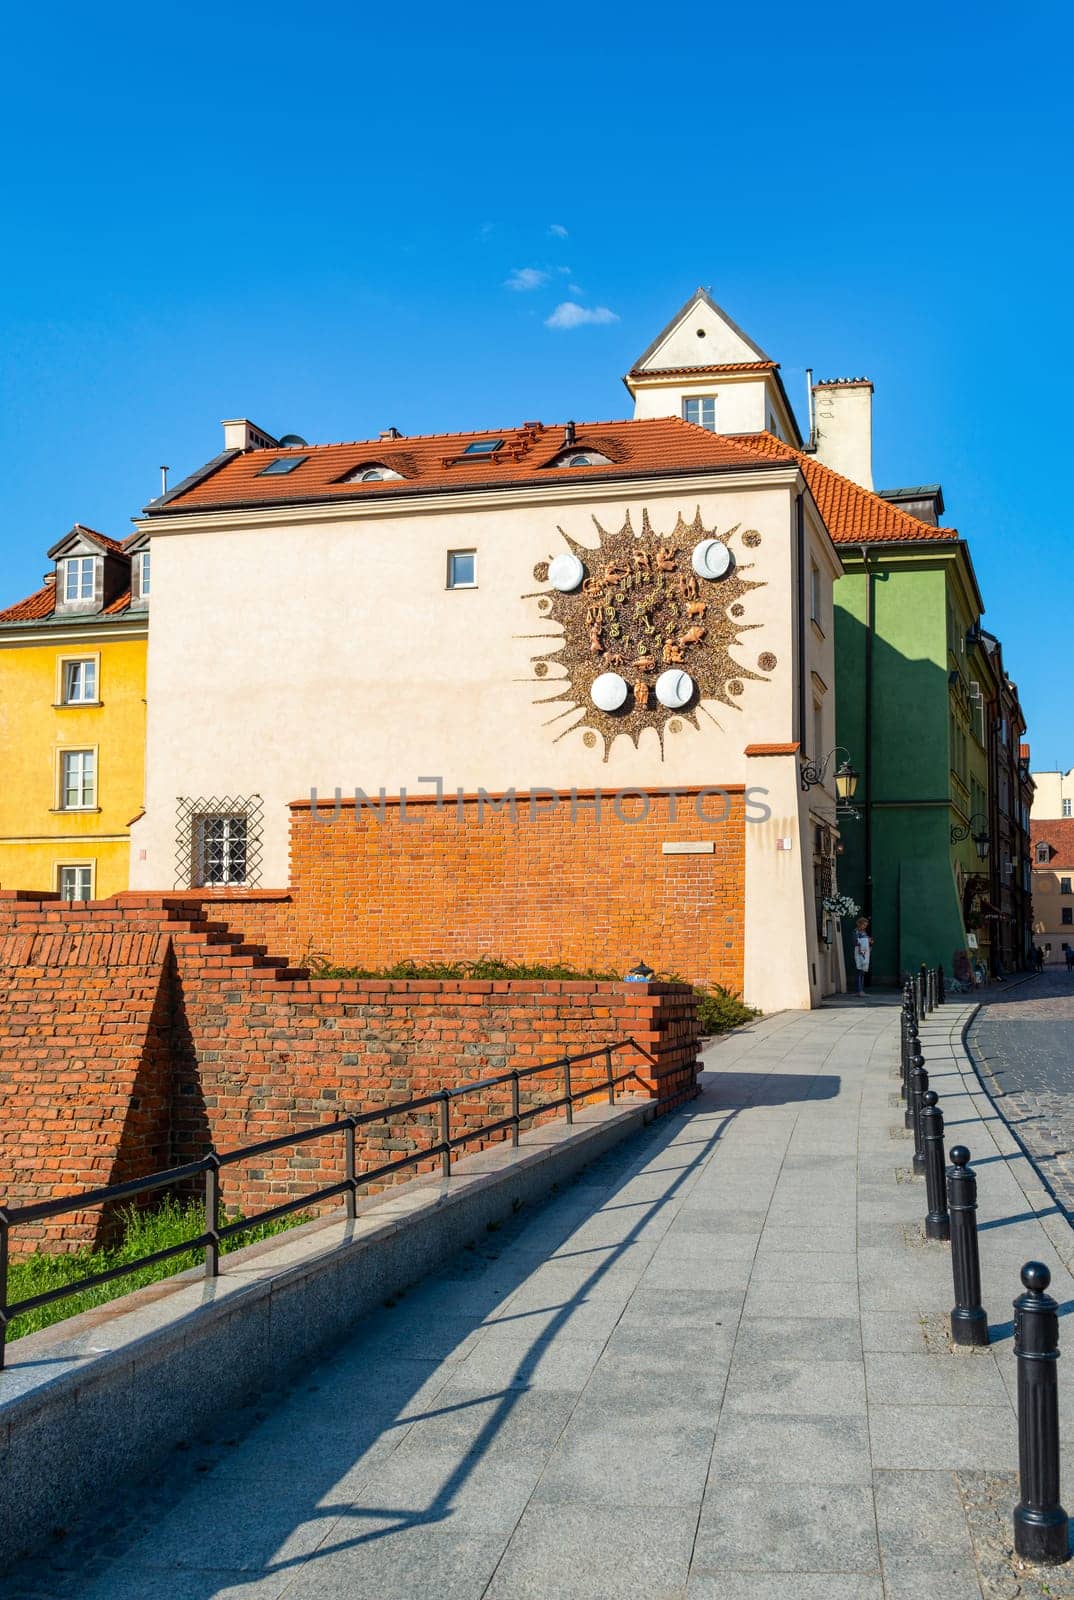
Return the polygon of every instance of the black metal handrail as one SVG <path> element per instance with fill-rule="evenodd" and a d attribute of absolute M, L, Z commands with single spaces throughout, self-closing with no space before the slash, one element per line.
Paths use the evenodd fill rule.
<path fill-rule="evenodd" d="M 211 1150 L 202 1158 L 146 1177 L 14 1208 L 0 1207 L 0 1370 L 4 1364 L 7 1326 L 17 1315 L 98 1286 L 193 1249 L 205 1248 L 205 1276 L 218 1277 L 221 1240 L 339 1195 L 344 1196 L 348 1220 L 356 1218 L 358 1189 L 439 1155 L 442 1176 L 451 1176 L 452 1152 L 489 1135 L 510 1129 L 512 1146 L 517 1147 L 522 1123 L 544 1113 L 564 1108 L 567 1122 L 572 1123 L 575 1102 L 603 1092 L 614 1105 L 616 1088 L 639 1075 L 637 1067 L 615 1074 L 612 1053 L 631 1048 L 655 1065 L 658 1056 L 629 1036 L 604 1046 L 445 1089 L 220 1153 Z M 130 1199 L 201 1176 L 205 1175 L 205 1229 L 195 1236 L 120 1265 L 15 1302 L 8 1302 L 9 1233 L 12 1227 Z M 219 1172 L 223 1167 L 336 1134 L 343 1133 L 345 1177 L 337 1182 L 230 1223 L 220 1223 Z M 360 1127 L 435 1106 L 439 1109 L 438 1142 L 358 1174 L 355 1134 Z M 450 1123 L 451 1101 L 507 1084 L 511 1085 L 511 1114 L 452 1135 Z M 563 1074 L 564 1093 L 525 1109 L 520 1106 L 519 1085 L 522 1080 L 559 1069 Z M 602 1058 L 606 1067 L 602 1083 L 572 1087 L 571 1066 Z"/>

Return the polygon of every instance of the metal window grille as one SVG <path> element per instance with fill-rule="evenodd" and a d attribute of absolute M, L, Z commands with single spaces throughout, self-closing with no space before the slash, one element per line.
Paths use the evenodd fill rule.
<path fill-rule="evenodd" d="M 260 881 L 263 825 L 263 801 L 260 795 L 247 796 L 177 797 L 176 888 L 199 887 L 254 886 Z"/>

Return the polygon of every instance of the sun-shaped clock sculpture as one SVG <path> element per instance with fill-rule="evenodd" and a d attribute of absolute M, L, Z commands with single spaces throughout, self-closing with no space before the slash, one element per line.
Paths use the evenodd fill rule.
<path fill-rule="evenodd" d="M 760 532 L 737 525 L 723 532 L 703 527 L 699 508 L 689 525 L 679 513 L 675 528 L 666 535 L 655 534 L 645 509 L 640 533 L 634 532 L 628 511 L 619 532 L 608 532 L 594 519 L 600 545 L 595 549 L 580 544 L 559 528 L 569 550 L 535 566 L 534 579 L 548 587 L 530 595 L 544 618 L 559 625 L 560 633 L 537 636 L 555 641 L 555 646 L 533 658 L 535 678 L 556 693 L 538 698 L 537 704 L 565 703 L 552 722 L 569 719 L 556 738 L 581 730 L 589 746 L 602 741 L 605 762 L 615 739 L 624 733 L 636 744 L 647 727 L 657 730 L 662 752 L 665 733 L 681 728 L 683 719 L 698 728 L 708 700 L 737 710 L 745 680 L 763 678 L 730 655 L 754 625 L 745 621 L 747 596 L 764 582 L 745 575 L 753 568 L 732 546 L 733 539 L 745 553 L 761 545 Z M 770 672 L 777 662 L 767 651 L 758 658 L 758 666 Z"/>

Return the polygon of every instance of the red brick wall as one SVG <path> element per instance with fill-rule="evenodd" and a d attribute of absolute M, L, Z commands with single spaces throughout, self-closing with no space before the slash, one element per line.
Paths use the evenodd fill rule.
<path fill-rule="evenodd" d="M 640 1047 L 615 1053 L 617 1062 L 640 1069 L 634 1092 L 649 1093 L 664 1111 L 696 1093 L 696 1010 L 691 991 L 673 985 L 311 981 L 253 952 L 224 927 L 218 907 L 205 919 L 196 903 L 175 897 L 133 897 L 77 909 L 58 903 L 0 899 L 0 1087 L 6 1107 L 0 1127 L 0 1192 L 9 1206 L 129 1179 L 206 1153 L 321 1124 L 330 1119 L 630 1037 Z M 224 1201 L 249 1212 L 342 1176 L 339 1138 L 224 1170 Z M 377 1125 L 358 1142 L 363 1170 L 434 1142 L 436 1108 Z M 97 1218 L 73 1217 L 57 1224 L 19 1227 L 11 1240 L 17 1252 L 44 1241 L 74 1245 L 97 1237 Z M 452 1133 L 507 1113 L 509 1090 L 456 1099 L 452 1105 Z M 523 1107 L 553 1092 L 544 1074 L 521 1088 Z M 592 1082 L 603 1081 L 603 1061 L 590 1071 Z"/>
<path fill-rule="evenodd" d="M 745 799 L 740 789 L 707 794 L 683 788 L 674 799 L 662 791 L 633 792 L 615 807 L 612 794 L 561 796 L 557 805 L 520 799 L 513 812 L 490 809 L 474 797 L 437 806 L 432 795 L 387 801 L 382 811 L 343 803 L 338 820 L 329 801 L 315 819 L 307 802 L 292 805 L 290 895 L 225 891 L 229 919 L 252 939 L 285 951 L 296 962 L 314 953 L 336 964 L 379 968 L 401 960 L 466 960 L 485 954 L 515 961 L 562 961 L 582 970 L 626 972 L 642 957 L 659 973 L 741 989 L 743 978 Z M 664 855 L 663 842 L 712 841 L 712 854 Z"/>
<path fill-rule="evenodd" d="M 0 909 L 0 1190 L 5 1204 L 25 1204 L 115 1182 L 168 1165 L 170 1085 L 165 1041 L 169 1022 L 166 962 L 168 935 L 157 929 L 112 932 L 107 923 L 94 930 L 86 917 L 67 918 L 66 910 L 6 902 Z M 96 1234 L 99 1214 L 73 1216 L 63 1224 L 44 1222 L 20 1227 L 15 1244 L 24 1250 L 47 1240 L 53 1247 L 82 1242 Z"/>

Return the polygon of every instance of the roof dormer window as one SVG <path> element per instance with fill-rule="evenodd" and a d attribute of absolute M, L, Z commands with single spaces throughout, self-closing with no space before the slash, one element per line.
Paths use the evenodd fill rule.
<path fill-rule="evenodd" d="M 610 458 L 598 451 L 591 449 L 580 451 L 570 451 L 560 454 L 550 463 L 553 467 L 562 468 L 577 468 L 594 467 L 613 464 Z"/>
<path fill-rule="evenodd" d="M 503 438 L 495 438 L 475 441 L 466 446 L 462 454 L 468 457 L 491 454 L 503 447 Z"/>
<path fill-rule="evenodd" d="M 64 602 L 75 603 L 82 601 L 92 601 L 95 597 L 95 577 L 98 558 L 91 556 L 78 556 L 63 560 L 63 586 L 62 591 Z"/>
<path fill-rule="evenodd" d="M 364 464 L 354 471 L 345 481 L 359 483 L 370 483 L 382 481 L 400 481 L 402 477 L 400 473 L 381 463 L 373 462 Z"/>
<path fill-rule="evenodd" d="M 309 458 L 305 456 L 284 456 L 276 458 L 258 472 L 258 476 L 275 475 L 284 475 L 290 473 L 302 465 Z"/>

